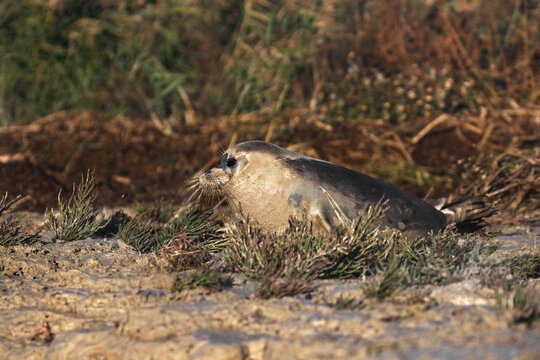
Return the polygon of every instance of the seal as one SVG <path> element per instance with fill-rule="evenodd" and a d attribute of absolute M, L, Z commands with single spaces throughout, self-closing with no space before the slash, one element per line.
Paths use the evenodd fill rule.
<path fill-rule="evenodd" d="M 451 222 L 466 222 L 479 223 L 483 217 L 490 215 L 491 210 L 477 198 L 470 198 L 437 208 L 418 198 L 394 186 L 359 172 L 348 169 L 329 162 L 309 157 L 263 141 L 254 140 L 240 143 L 228 149 L 221 157 L 217 166 L 195 178 L 193 186 L 195 195 L 202 203 L 212 203 L 224 197 L 237 213 L 250 216 L 264 229 L 272 231 L 283 231 L 288 225 L 290 217 L 307 216 L 312 222 L 328 231 L 337 226 L 344 224 L 344 217 L 351 221 L 368 206 L 373 206 L 382 200 L 386 201 L 386 207 L 381 224 L 382 228 L 397 229 L 409 235 L 424 235 L 431 231 L 438 232 Z"/>

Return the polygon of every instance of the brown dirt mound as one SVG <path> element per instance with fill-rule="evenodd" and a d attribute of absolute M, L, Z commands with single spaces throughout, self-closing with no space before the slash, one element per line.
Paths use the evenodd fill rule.
<path fill-rule="evenodd" d="M 190 125 L 165 120 L 143 121 L 121 117 L 107 118 L 100 114 L 79 110 L 58 112 L 28 125 L 0 128 L 0 191 L 12 195 L 29 195 L 21 209 L 40 211 L 55 206 L 58 190 L 69 193 L 73 184 L 89 169 L 96 169 L 98 205 L 120 206 L 139 201 L 148 201 L 164 198 L 177 202 L 182 201 L 184 184 L 195 173 L 212 165 L 219 153 L 232 143 L 250 139 L 266 139 L 300 152 L 368 173 L 397 185 L 419 196 L 475 195 L 479 192 L 494 192 L 505 197 L 515 210 L 523 204 L 538 208 L 540 195 L 530 174 L 540 171 L 534 148 L 540 140 L 539 109 L 504 110 L 477 117 L 442 115 L 434 119 L 418 119 L 400 124 L 392 124 L 380 120 L 358 119 L 335 119 L 303 109 L 289 109 L 288 116 L 275 117 L 268 111 L 226 117 L 200 118 Z M 513 168 L 512 175 L 500 170 L 496 161 L 509 156 L 524 159 L 527 166 Z M 505 183 L 504 176 L 520 179 L 529 191 L 518 194 L 506 190 L 497 192 Z M 483 166 L 482 171 L 470 172 L 469 162 Z M 499 176 L 496 180 L 486 175 L 486 170 Z"/>
<path fill-rule="evenodd" d="M 29 200 L 20 207 L 40 211 L 47 207 L 54 206 L 59 189 L 69 193 L 72 183 L 80 181 L 80 176 L 88 169 L 96 169 L 98 204 L 110 206 L 123 205 L 137 200 L 144 201 L 165 197 L 179 202 L 184 182 L 223 145 L 224 131 L 217 123 L 211 136 L 204 136 L 201 129 L 181 128 L 167 136 L 151 122 L 117 118 L 105 119 L 101 116 L 85 111 L 68 111 L 51 115 L 30 125 L 5 128 L 2 136 L 10 145 L 0 147 L 2 159 L 0 163 L 0 190 L 15 194 L 29 195 Z"/>

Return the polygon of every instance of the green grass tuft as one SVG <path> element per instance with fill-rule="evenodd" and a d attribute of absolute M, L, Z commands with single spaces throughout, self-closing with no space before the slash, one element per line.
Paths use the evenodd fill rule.
<path fill-rule="evenodd" d="M 287 230 L 283 233 L 266 232 L 248 220 L 238 222 L 229 229 L 227 235 L 227 246 L 225 250 L 225 260 L 229 267 L 236 271 L 244 273 L 260 282 L 258 293 L 261 297 L 291 295 L 310 290 L 309 282 L 317 278 L 334 278 L 345 279 L 369 274 L 374 271 L 377 265 L 385 261 L 395 246 L 392 237 L 383 236 L 379 228 L 379 221 L 383 214 L 383 204 L 380 203 L 367 209 L 353 222 L 337 229 L 326 235 L 315 233 L 310 222 L 306 219 L 291 219 Z"/>
<path fill-rule="evenodd" d="M 394 257 L 386 263 L 384 268 L 380 272 L 380 274 L 375 275 L 363 288 L 365 295 L 370 298 L 374 298 L 381 300 L 394 294 L 395 294 L 398 289 L 400 284 L 405 280 L 405 276 L 403 274 L 398 261 Z"/>
<path fill-rule="evenodd" d="M 511 259 L 509 263 L 511 274 L 518 279 L 540 278 L 540 254 L 536 253 L 531 253 L 517 256 Z"/>
<path fill-rule="evenodd" d="M 526 323 L 530 323 L 534 319 L 540 315 L 540 310 L 537 303 L 535 302 L 535 298 L 533 292 L 529 290 L 521 288 L 517 288 L 514 293 L 512 300 L 512 322 L 517 323 L 525 322 Z"/>
<path fill-rule="evenodd" d="M 448 227 L 444 231 L 421 238 L 407 238 L 402 233 L 379 229 L 380 220 L 384 213 L 384 203 L 369 207 L 353 222 L 342 226 L 325 235 L 314 232 L 308 219 L 290 219 L 288 228 L 282 233 L 266 232 L 248 220 L 238 222 L 229 229 L 226 235 L 225 261 L 230 268 L 259 281 L 259 295 L 264 297 L 294 294 L 309 290 L 309 284 L 312 280 L 321 278 L 344 279 L 365 276 L 373 276 L 364 289 L 367 296 L 382 299 L 392 295 L 403 284 L 433 284 L 448 283 L 471 277 L 482 277 L 487 272 L 495 276 L 500 267 L 491 271 L 492 262 L 490 256 L 501 245 L 488 238 L 481 238 L 477 235 L 463 235 L 458 233 L 454 227 Z"/>
<path fill-rule="evenodd" d="M 211 254 L 222 251 L 225 245 L 225 241 L 218 231 L 220 225 L 214 218 L 211 211 L 203 211 L 196 208 L 188 210 L 175 225 L 178 229 L 182 227 L 183 231 L 175 237 L 167 244 L 161 248 L 161 255 L 165 257 L 172 269 L 176 271 L 183 271 L 189 269 L 203 267 L 205 263 L 211 259 Z"/>
<path fill-rule="evenodd" d="M 215 220 L 210 211 L 204 211 L 194 208 L 187 211 L 180 219 L 167 224 L 157 224 L 139 217 L 132 219 L 125 224 L 121 226 L 117 236 L 141 253 L 158 252 L 166 259 L 173 270 L 178 271 L 201 267 L 209 259 L 209 255 L 222 250 L 226 241 L 218 233 L 219 223 Z"/>
<path fill-rule="evenodd" d="M 36 234 L 29 234 L 23 231 L 20 221 L 12 217 L 7 217 L 0 221 L 0 246 L 5 246 L 5 247 L 18 245 L 31 242 L 38 237 Z M 0 197 L 0 218 L 8 212 L 12 211 L 14 207 L 16 207 L 17 203 L 22 197 L 18 196 L 8 202 L 8 192 L 4 196 Z"/>
<path fill-rule="evenodd" d="M 0 223 L 0 245 L 5 247 L 18 245 L 22 244 L 29 243 L 36 239 L 37 235 L 33 234 L 29 234 L 24 231 L 19 221 L 11 219 L 6 219 Z"/>
<path fill-rule="evenodd" d="M 165 242 L 170 240 L 167 236 L 163 236 L 162 232 L 159 227 L 146 223 L 142 223 L 136 219 L 132 219 L 120 226 L 117 236 L 119 239 L 134 247 L 138 251 L 142 253 L 147 253 L 160 247 Z"/>
<path fill-rule="evenodd" d="M 241 221 L 231 228 L 227 234 L 228 242 L 226 250 L 226 261 L 234 270 L 242 272 L 253 278 L 258 278 L 262 276 L 275 277 L 301 278 L 308 281 L 318 278 L 348 278 L 365 275 L 371 271 L 375 265 L 385 260 L 393 246 L 393 242 L 381 237 L 378 227 L 378 223 L 383 211 L 380 203 L 375 207 L 370 207 L 352 224 L 335 230 L 327 236 L 314 233 L 310 223 L 307 219 L 291 219 L 287 230 L 283 233 L 265 232 L 249 221 Z"/>
<path fill-rule="evenodd" d="M 431 234 L 424 238 L 412 239 L 403 238 L 398 241 L 399 245 L 398 255 L 401 265 L 406 273 L 408 281 L 421 284 L 430 283 L 440 283 L 457 281 L 470 275 L 479 275 L 482 271 L 482 264 L 489 256 L 500 247 L 500 243 L 472 235 L 459 234 L 454 227 L 450 226 L 440 233 Z M 471 274 L 475 271 L 479 273 Z"/>
<path fill-rule="evenodd" d="M 73 191 L 69 199 L 65 201 L 61 199 L 61 191 L 58 195 L 58 214 L 54 214 L 52 209 L 46 212 L 46 224 L 55 234 L 56 238 L 65 241 L 73 241 L 83 239 L 93 234 L 106 226 L 98 217 L 99 212 L 94 209 L 94 202 L 96 196 L 94 192 L 94 172 L 89 170 L 86 175 L 82 177 L 81 182 L 77 187 L 73 186 Z"/>
<path fill-rule="evenodd" d="M 13 199 L 9 201 L 8 200 L 8 194 L 7 192 L 1 197 L 0 198 L 0 216 L 6 212 L 10 211 L 21 198 L 21 196 L 20 195 Z"/>

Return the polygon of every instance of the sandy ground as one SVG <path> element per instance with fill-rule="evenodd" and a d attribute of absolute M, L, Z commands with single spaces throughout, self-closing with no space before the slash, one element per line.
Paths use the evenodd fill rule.
<path fill-rule="evenodd" d="M 512 322 L 511 311 L 503 310 L 499 304 L 501 295 L 472 279 L 444 286 L 428 285 L 408 288 L 390 299 L 382 301 L 367 299 L 362 290 L 362 280 L 340 281 L 318 281 L 312 294 L 280 299 L 263 300 L 254 297 L 255 283 L 241 275 L 233 275 L 233 287 L 212 294 L 204 289 L 187 290 L 179 293 L 171 293 L 171 285 L 177 274 L 161 271 L 152 255 L 141 255 L 114 237 L 64 243 L 43 242 L 29 246 L 0 247 L 0 358 L 11 359 L 102 359 L 348 359 L 352 358 L 399 359 L 435 358 L 450 359 L 540 359 L 540 322 L 538 318 L 530 324 Z M 506 229 L 499 238 L 504 244 L 500 252 L 517 251 L 524 246 L 535 246 L 540 230 Z M 529 280 L 527 287 L 536 293 L 536 301 L 539 306 L 540 280 Z M 342 310 L 336 304 L 348 302 L 350 309 Z"/>

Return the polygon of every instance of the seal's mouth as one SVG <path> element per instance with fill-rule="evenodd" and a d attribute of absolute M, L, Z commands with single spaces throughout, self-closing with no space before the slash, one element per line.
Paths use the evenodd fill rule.
<path fill-rule="evenodd" d="M 194 176 L 189 182 L 187 188 L 187 192 L 191 194 L 187 202 L 194 202 L 204 207 L 212 207 L 216 205 L 225 198 L 226 194 L 225 187 L 226 182 L 230 177 L 221 170 L 217 168 L 214 168 L 198 176 Z"/>

